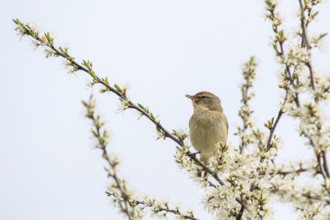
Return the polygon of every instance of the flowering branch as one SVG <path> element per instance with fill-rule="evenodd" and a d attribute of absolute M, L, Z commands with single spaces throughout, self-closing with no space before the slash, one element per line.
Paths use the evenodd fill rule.
<path fill-rule="evenodd" d="M 302 33 L 300 35 L 302 39 L 302 41 L 301 46 L 306 48 L 309 52 L 309 56 L 311 56 L 310 51 L 312 47 L 311 46 L 309 42 L 309 38 L 307 34 L 307 23 L 308 23 L 312 20 L 318 15 L 318 12 L 313 13 L 312 11 L 312 7 L 319 3 L 319 1 L 305 1 L 303 4 L 302 0 L 297 0 L 299 1 L 300 13 L 300 17 L 301 29 Z M 313 90 L 315 90 L 315 82 L 312 64 L 310 63 L 311 59 L 302 62 L 308 67 L 309 71 L 311 80 L 311 85 Z M 309 22 L 308 22 L 306 17 L 305 14 L 305 10 L 309 16 L 308 15 Z"/>
<path fill-rule="evenodd" d="M 304 6 L 302 0 L 298 0 L 299 2 L 300 10 L 300 14 L 301 18 L 300 19 L 301 23 L 302 35 L 302 46 L 304 46 L 308 49 L 311 49 L 307 35 L 307 32 L 306 27 L 307 29 L 305 22 L 306 18 L 305 17 L 305 4 Z"/>
<path fill-rule="evenodd" d="M 119 204 L 120 211 L 125 214 L 129 220 L 138 219 L 143 216 L 143 211 L 147 206 L 151 209 L 154 214 L 161 216 L 166 217 L 168 213 L 173 214 L 182 219 L 198 220 L 194 216 L 193 212 L 189 211 L 186 213 L 182 212 L 179 206 L 175 208 L 170 208 L 168 202 L 162 202 L 155 199 L 150 198 L 146 197 L 141 200 L 135 198 L 133 192 L 128 189 L 126 181 L 118 176 L 117 172 L 117 168 L 119 164 L 118 159 L 108 153 L 107 148 L 108 143 L 109 135 L 107 131 L 104 127 L 104 123 L 101 119 L 100 116 L 95 113 L 95 101 L 91 95 L 88 101 L 82 101 L 82 103 L 86 109 L 86 117 L 92 121 L 93 127 L 91 131 L 93 135 L 97 142 L 96 144 L 96 148 L 102 150 L 102 157 L 106 160 L 108 164 L 108 168 L 106 168 L 109 177 L 111 177 L 115 182 L 109 187 L 107 191 L 107 195 L 113 197 L 115 204 Z"/>
<path fill-rule="evenodd" d="M 163 126 L 153 113 L 151 113 L 149 109 L 143 105 L 139 103 L 136 104 L 129 99 L 126 94 L 127 90 L 125 87 L 121 88 L 118 84 L 110 85 L 109 81 L 107 77 L 103 78 L 98 77 L 94 71 L 92 62 L 84 60 L 81 64 L 75 61 L 74 57 L 69 54 L 68 48 L 58 47 L 57 49 L 54 45 L 54 38 L 48 32 L 41 35 L 36 28 L 28 24 L 23 24 L 19 19 L 14 19 L 15 24 L 17 25 L 16 29 L 22 37 L 27 35 L 31 37 L 35 40 L 34 43 L 36 47 L 42 46 L 46 48 L 45 51 L 47 57 L 61 57 L 65 59 L 65 64 L 69 69 L 69 73 L 73 73 L 78 71 L 82 71 L 86 73 L 93 78 L 92 85 L 99 84 L 105 87 L 100 92 L 111 92 L 118 96 L 123 106 L 123 110 L 130 109 L 134 109 L 147 118 L 155 125 L 159 136 L 158 138 L 169 138 L 178 144 L 179 146 L 184 147 L 185 145 L 184 141 L 187 135 L 179 135 L 175 132 L 171 133 Z M 222 181 L 217 173 L 213 171 L 198 159 L 193 153 L 188 150 L 186 155 L 192 160 L 206 172 L 210 174 L 220 185 L 224 185 L 224 182 Z"/>
<path fill-rule="evenodd" d="M 300 6 L 299 21 L 300 27 L 297 37 L 301 44 L 292 44 L 282 28 L 282 19 L 277 10 L 278 1 L 274 0 L 264 0 L 266 7 L 266 16 L 271 22 L 274 34 L 273 49 L 282 69 L 279 78 L 279 87 L 284 93 L 276 116 L 267 121 L 264 125 L 268 129 L 269 133 L 255 127 L 252 119 L 253 111 L 250 107 L 250 101 L 255 95 L 251 91 L 255 77 L 256 61 L 252 56 L 243 68 L 244 81 L 241 86 L 242 99 L 239 115 L 242 120 L 242 124 L 237 131 L 240 141 L 239 149 L 226 145 L 219 145 L 214 156 L 210 158 L 209 164 L 203 164 L 195 155 L 190 152 L 190 147 L 186 142 L 187 133 L 174 130 L 171 132 L 163 127 L 158 118 L 144 105 L 132 102 L 128 97 L 126 87 L 115 84 L 110 84 L 108 78 L 101 78 L 93 71 L 93 64 L 89 61 L 77 62 L 69 53 L 67 48 L 55 47 L 53 38 L 50 33 L 39 34 L 35 27 L 22 23 L 16 19 L 17 30 L 21 36 L 31 36 L 36 47 L 42 46 L 45 50 L 47 57 L 62 57 L 70 73 L 81 71 L 87 73 L 92 79 L 91 85 L 101 84 L 101 92 L 110 92 L 119 97 L 123 110 L 133 109 L 153 123 L 158 133 L 158 138 L 168 138 L 178 144 L 175 159 L 179 166 L 187 171 L 205 188 L 206 192 L 204 200 L 206 208 L 218 219 L 265 219 L 270 215 L 271 211 L 270 205 L 272 196 L 277 196 L 285 202 L 292 202 L 305 219 L 321 218 L 330 219 L 330 181 L 326 155 L 330 146 L 330 125 L 325 119 L 320 108 L 320 102 L 330 100 L 330 78 L 322 77 L 315 72 L 311 60 L 311 48 L 317 47 L 320 40 L 324 38 L 325 33 L 316 37 L 308 36 L 307 28 L 318 13 L 313 11 L 313 6 L 318 4 L 321 0 L 298 0 Z M 107 137 L 99 118 L 95 115 L 93 109 L 91 118 L 94 125 L 93 135 L 98 141 L 97 148 L 102 149 L 104 158 L 109 162 L 108 175 L 115 181 L 108 189 L 107 194 L 112 197 L 123 213 L 130 219 L 142 218 L 144 209 L 149 209 L 155 214 L 163 217 L 171 213 L 182 219 L 196 219 L 191 212 L 183 212 L 178 208 L 171 208 L 166 201 L 160 201 L 150 198 L 139 199 L 126 187 L 126 181 L 118 177 L 115 169 L 118 163 L 114 157 L 109 157 L 106 151 Z M 300 135 L 307 139 L 307 144 L 313 148 L 316 158 L 311 165 L 299 162 L 290 166 L 284 165 L 275 165 L 273 162 L 278 153 L 280 140 L 275 134 L 279 124 L 284 114 L 299 120 Z M 318 178 L 312 178 L 312 184 L 304 183 L 301 187 L 300 175 L 314 177 L 321 174 L 322 184 Z M 213 178 L 199 178 L 196 174 L 203 170 Z M 89 102 L 85 102 L 86 109 L 90 106 Z"/>
<path fill-rule="evenodd" d="M 253 143 L 253 139 L 251 137 L 251 131 L 249 134 L 249 130 L 253 129 L 253 126 L 252 115 L 254 111 L 250 108 L 249 101 L 253 98 L 255 94 L 249 90 L 253 87 L 253 79 L 254 81 L 256 75 L 255 71 L 257 66 L 257 63 L 255 57 L 250 57 L 249 61 L 244 64 L 243 69 L 243 73 L 244 81 L 241 86 L 241 92 L 242 96 L 241 101 L 242 105 L 240 109 L 238 114 L 239 116 L 242 120 L 242 127 L 237 127 L 238 131 L 237 131 L 236 135 L 238 135 L 240 139 L 240 146 L 239 144 L 240 153 L 243 153 L 244 150 L 248 145 Z M 252 133 L 253 135 L 253 130 Z"/>
<path fill-rule="evenodd" d="M 281 118 L 284 113 L 283 107 L 291 97 L 299 108 L 300 104 L 299 95 L 295 90 L 297 82 L 295 82 L 296 74 L 295 75 L 296 68 L 293 64 L 287 61 L 285 57 L 286 53 L 284 48 L 284 44 L 287 39 L 284 33 L 284 30 L 280 30 L 280 28 L 282 21 L 280 14 L 275 11 L 277 5 L 277 1 L 271 0 L 265 0 L 267 15 L 266 13 L 266 18 L 272 22 L 272 28 L 275 35 L 273 42 L 273 48 L 276 54 L 281 60 L 281 64 L 285 66 L 285 69 L 281 76 L 284 82 L 278 86 L 285 90 L 285 94 L 279 110 L 274 123 L 274 118 L 268 121 L 265 125 L 269 130 L 269 137 L 267 141 L 266 148 L 269 150 L 272 146 L 272 140 L 276 129 L 279 122 Z"/>
<path fill-rule="evenodd" d="M 150 208 L 153 213 L 154 214 L 158 216 L 162 217 L 166 219 L 168 213 L 174 214 L 174 215 L 180 219 L 198 220 L 198 219 L 194 217 L 194 215 L 192 211 L 188 211 L 187 213 L 183 213 L 178 206 L 175 208 L 170 208 L 168 202 L 166 201 L 159 201 L 153 198 L 145 198 L 144 200 L 140 200 L 132 199 L 130 201 L 131 204 L 134 204 L 134 208 L 136 209 L 140 209 L 144 210 L 146 208 Z M 111 193 L 107 192 L 108 196 L 112 196 Z"/>
<path fill-rule="evenodd" d="M 118 195 L 115 195 L 121 199 L 116 201 L 119 205 L 121 212 L 125 214 L 129 220 L 131 220 L 134 218 L 134 214 L 130 208 L 129 201 L 130 194 L 127 189 L 126 182 L 122 179 L 119 178 L 116 171 L 119 164 L 119 162 L 117 159 L 109 157 L 107 150 L 107 146 L 109 137 L 108 131 L 103 128 L 104 124 L 101 120 L 99 115 L 96 115 L 95 110 L 95 101 L 92 96 L 87 102 L 82 101 L 82 103 L 86 109 L 86 117 L 92 121 L 93 127 L 91 131 L 94 137 L 97 141 L 96 148 L 102 150 L 102 157 L 107 161 L 109 168 L 107 169 L 109 178 L 111 176 L 114 181 L 112 188 L 117 190 Z"/>
<path fill-rule="evenodd" d="M 275 35 L 274 41 L 273 44 L 273 50 L 274 48 L 276 54 L 280 59 L 281 64 L 285 65 L 285 70 L 282 76 L 284 80 L 285 84 L 279 86 L 287 91 L 285 92 L 288 93 L 289 85 L 290 85 L 295 88 L 296 87 L 295 82 L 295 75 L 294 77 L 295 68 L 292 64 L 292 63 L 286 61 L 285 56 L 286 53 L 284 48 L 284 44 L 287 39 L 287 35 L 286 37 L 283 29 L 279 30 L 282 23 L 282 19 L 279 13 L 275 12 L 277 5 L 278 4 L 276 0 L 265 0 L 267 15 L 266 13 L 266 18 L 270 20 L 272 23 L 272 28 Z M 300 106 L 299 96 L 297 92 L 292 93 L 292 97 L 297 105 L 298 106 Z M 284 105 L 288 98 L 286 94 L 284 100 L 281 105 Z M 292 70 L 293 67 L 293 72 Z"/>
<path fill-rule="evenodd" d="M 266 148 L 269 150 L 272 146 L 272 142 L 275 131 L 276 128 L 281 118 L 284 113 L 284 112 L 281 107 L 280 109 L 275 120 L 275 123 L 273 123 L 274 119 L 273 117 L 272 120 L 268 121 L 268 123 L 266 123 L 268 128 L 269 128 L 269 136 L 267 141 Z"/>
<path fill-rule="evenodd" d="M 309 38 L 307 34 L 307 25 L 318 15 L 318 11 L 314 12 L 313 11 L 313 7 L 320 3 L 320 1 L 318 0 L 311 0 L 302 2 L 302 0 L 299 0 L 300 12 L 300 18 L 302 34 L 300 35 L 302 39 L 302 47 L 304 47 L 308 50 L 308 54 L 307 59 L 303 59 L 302 61 L 306 66 L 308 69 L 310 76 L 310 84 L 312 88 L 315 102 L 317 105 L 320 99 L 317 93 L 315 93 L 316 87 L 316 83 L 314 74 L 313 67 L 311 60 L 311 48 L 312 48 L 309 43 Z M 320 166 L 320 172 L 323 176 L 325 178 L 330 178 L 328 165 L 327 161 L 326 152 L 317 152 L 316 154 L 318 162 Z M 316 144 L 318 144 L 313 141 L 313 137 L 309 136 L 307 137 L 309 141 L 311 145 L 312 145 L 314 149 L 317 148 Z M 318 132 L 320 132 L 321 128 L 321 126 L 317 126 Z M 306 18 L 305 13 L 309 14 L 308 15 L 308 18 Z"/>
<path fill-rule="evenodd" d="M 323 178 L 324 182 L 321 186 L 318 182 L 319 189 L 310 189 L 311 185 L 302 189 L 292 180 L 290 188 L 283 182 L 275 187 L 276 194 L 285 197 L 285 201 L 290 201 L 294 202 L 298 210 L 302 210 L 304 217 L 311 219 L 318 215 L 327 216 L 325 213 L 321 214 L 321 210 L 315 206 L 311 212 L 300 207 L 306 207 L 311 202 L 312 198 L 323 197 L 328 197 L 330 193 L 329 188 L 329 172 L 327 164 L 326 152 L 329 147 L 329 125 L 321 114 L 320 108 L 319 104 L 320 100 L 329 100 L 328 94 L 329 80 L 318 75 L 314 72 L 311 57 L 311 47 L 317 47 L 319 42 L 327 34 L 322 34 L 309 40 L 307 28 L 311 21 L 318 15 L 318 11 L 314 12 L 312 8 L 322 1 L 316 0 L 299 0 L 299 12 L 300 30 L 297 35 L 301 40 L 301 45 L 286 45 L 287 51 L 284 48 L 284 43 L 289 38 L 284 35 L 284 30 L 278 31 L 282 21 L 279 14 L 275 12 L 278 2 L 275 0 L 265 0 L 267 13 L 267 18 L 271 21 L 275 37 L 273 47 L 278 58 L 284 69 L 283 73 L 281 74 L 279 87 L 285 89 L 285 95 L 277 118 L 275 122 L 274 126 L 268 126 L 271 128 L 276 127 L 277 121 L 285 111 L 290 116 L 298 119 L 300 123 L 300 135 L 308 139 L 307 144 L 313 148 L 316 159 L 312 170 L 300 168 L 292 173 L 295 175 L 304 172 L 309 172 L 315 175 L 320 173 Z M 312 201 L 319 207 L 326 207 L 328 204 L 327 199 L 324 200 L 319 198 Z M 299 94 L 303 93 L 311 94 L 312 100 L 299 101 Z M 274 176 L 277 181 L 280 177 L 287 181 L 286 177 L 289 173 L 280 171 Z M 295 191 L 290 196 L 285 195 L 289 190 Z M 313 195 L 304 192 L 309 190 Z"/>
<path fill-rule="evenodd" d="M 308 54 L 307 59 L 303 59 L 302 61 L 306 66 L 308 69 L 310 76 L 310 84 L 312 88 L 315 103 L 318 105 L 320 99 L 317 93 L 315 93 L 316 87 L 316 83 L 314 74 L 313 67 L 311 60 L 311 48 L 312 48 L 309 43 L 309 38 L 307 34 L 307 24 L 308 24 L 318 15 L 318 11 L 314 12 L 312 11 L 313 7 L 320 3 L 321 2 L 317 0 L 309 1 L 305 1 L 304 3 L 300 0 L 299 0 L 300 12 L 300 16 L 302 35 L 301 33 L 302 43 L 302 47 L 304 47 L 308 50 Z M 316 152 L 318 150 L 315 150 L 320 169 L 320 173 L 322 174 L 324 178 L 328 178 L 330 177 L 328 168 L 327 163 L 326 152 Z M 309 139 L 310 143 L 314 149 L 318 148 L 317 147 L 315 141 L 314 141 L 312 136 L 308 135 L 305 136 Z M 319 134 L 322 127 L 320 122 L 320 126 L 317 126 L 318 131 L 317 131 Z M 306 18 L 305 13 L 305 11 L 308 15 L 308 18 Z"/>

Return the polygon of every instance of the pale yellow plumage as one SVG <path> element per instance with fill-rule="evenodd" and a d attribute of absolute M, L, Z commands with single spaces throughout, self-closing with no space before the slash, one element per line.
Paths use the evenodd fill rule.
<path fill-rule="evenodd" d="M 226 144 L 227 140 L 228 132 L 228 124 L 227 119 L 223 111 L 220 100 L 217 96 L 209 92 L 199 92 L 193 96 L 187 95 L 186 96 L 193 101 L 194 112 L 190 119 L 189 123 L 190 135 L 190 139 L 193 146 L 196 150 L 200 152 L 200 157 L 203 162 L 207 163 L 208 159 L 213 155 L 219 145 L 219 143 Z"/>

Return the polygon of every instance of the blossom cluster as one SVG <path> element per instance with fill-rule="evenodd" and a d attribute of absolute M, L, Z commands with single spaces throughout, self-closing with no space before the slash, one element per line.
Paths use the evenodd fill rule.
<path fill-rule="evenodd" d="M 80 71 L 87 73 L 91 78 L 91 86 L 98 84 L 101 88 L 100 93 L 110 92 L 118 96 L 121 104 L 121 110 L 133 109 L 154 124 L 158 135 L 158 139 L 168 138 L 174 141 L 177 146 L 175 159 L 180 168 L 188 172 L 198 185 L 206 190 L 203 202 L 206 210 L 213 214 L 214 219 L 265 219 L 272 216 L 272 201 L 276 198 L 283 202 L 289 202 L 293 204 L 302 219 L 330 219 L 330 176 L 327 157 L 330 145 L 330 123 L 321 105 L 330 100 L 330 78 L 323 75 L 314 69 L 312 51 L 319 48 L 326 34 L 310 35 L 308 29 L 319 13 L 316 9 L 321 0 L 299 0 L 298 27 L 295 35 L 289 36 L 283 26 L 283 20 L 281 15 L 278 11 L 278 0 L 264 0 L 265 5 L 266 17 L 270 22 L 274 35 L 272 42 L 273 49 L 280 68 L 278 85 L 283 94 L 279 107 L 278 114 L 264 123 L 264 127 L 260 128 L 255 125 L 253 111 L 250 102 L 256 95 L 252 91 L 256 74 L 257 61 L 253 56 L 243 65 L 242 75 L 244 80 L 241 86 L 241 107 L 237 115 L 242 119 L 242 125 L 237 128 L 236 134 L 239 139 L 239 146 L 224 145 L 220 143 L 215 154 L 206 164 L 199 160 L 197 154 L 191 152 L 187 133 L 180 130 L 168 131 L 160 122 L 157 116 L 146 106 L 140 103 L 136 104 L 127 97 L 127 87 L 110 82 L 108 78 L 101 78 L 93 71 L 93 62 L 86 60 L 80 63 L 69 53 L 69 49 L 65 47 L 55 47 L 54 38 L 50 33 L 40 33 L 35 25 L 25 24 L 16 19 L 17 30 L 20 36 L 31 36 L 36 48 L 41 47 L 45 49 L 46 57 L 62 57 L 69 73 Z M 103 158 L 108 162 L 107 173 L 112 182 L 108 188 L 107 195 L 111 197 L 121 212 L 129 219 L 143 219 L 147 208 L 155 215 L 166 218 L 170 213 L 181 219 L 197 219 L 191 211 L 183 212 L 179 206 L 172 206 L 170 202 L 147 196 L 140 196 L 129 188 L 126 180 L 118 175 L 119 160 L 107 151 L 109 134 L 104 127 L 104 123 L 95 112 L 95 103 L 93 98 L 83 103 L 87 111 L 86 115 L 93 123 L 92 134 L 96 142 L 95 147 L 102 151 Z M 278 164 L 276 160 L 281 144 L 280 138 L 276 134 L 277 126 L 281 121 L 284 114 L 295 119 L 298 123 L 297 129 L 308 147 L 312 149 L 315 157 L 309 161 Z"/>

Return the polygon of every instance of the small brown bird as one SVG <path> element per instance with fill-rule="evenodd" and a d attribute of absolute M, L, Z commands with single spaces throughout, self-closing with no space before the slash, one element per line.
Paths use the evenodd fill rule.
<path fill-rule="evenodd" d="M 186 95 L 187 98 L 191 99 L 193 104 L 194 112 L 190 119 L 189 123 L 190 135 L 190 139 L 193 146 L 196 150 L 200 152 L 200 159 L 205 163 L 207 163 L 209 158 L 214 154 L 216 150 L 219 145 L 219 143 L 226 144 L 228 133 L 228 124 L 227 119 L 224 113 L 222 108 L 220 99 L 215 95 L 209 92 L 203 91 L 192 96 L 190 95 Z"/>

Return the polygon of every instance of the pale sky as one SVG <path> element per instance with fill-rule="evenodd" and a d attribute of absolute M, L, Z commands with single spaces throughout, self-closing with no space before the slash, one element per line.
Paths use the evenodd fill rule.
<path fill-rule="evenodd" d="M 98 88 L 87 88 L 89 78 L 85 73 L 67 74 L 59 58 L 46 59 L 42 50 L 35 51 L 29 38 L 19 39 L 14 30 L 13 18 L 18 18 L 23 22 L 33 22 L 43 31 L 54 33 L 56 46 L 67 45 L 77 61 L 88 60 L 93 62 L 96 73 L 100 76 L 108 76 L 110 82 L 129 85 L 129 98 L 149 107 L 167 129 L 188 129 L 188 122 L 193 110 L 190 101 L 183 96 L 204 90 L 212 92 L 221 98 L 224 110 L 229 120 L 229 143 L 237 147 L 236 126 L 241 123 L 237 114 L 240 106 L 240 85 L 242 81 L 241 66 L 251 55 L 255 55 L 260 63 L 254 90 L 257 94 L 251 106 L 256 110 L 255 120 L 260 125 L 277 114 L 281 92 L 277 87 L 279 68 L 275 61 L 271 44 L 272 31 L 270 23 L 265 21 L 263 0 L 219 1 L 175 0 L 159 1 L 152 0 L 96 1 L 2 0 L 0 17 L 2 58 L 1 62 L 0 101 L 3 105 L 0 109 L 0 219 L 9 220 L 27 219 L 31 220 L 108 219 L 125 219 L 112 204 L 111 199 L 106 196 L 105 191 L 110 182 L 103 168 L 106 164 L 98 150 L 94 149 L 90 133 L 90 122 L 85 118 L 81 100 L 87 99 L 92 92 L 97 95 L 98 110 L 106 121 L 111 135 L 109 150 L 121 159 L 119 174 L 127 178 L 130 186 L 141 195 L 147 194 L 170 200 L 172 204 L 181 203 L 183 210 L 191 206 L 199 219 L 211 219 L 211 215 L 202 208 L 201 199 L 204 193 L 188 175 L 178 168 L 173 157 L 177 145 L 171 140 L 156 140 L 156 133 L 153 125 L 144 118 L 137 120 L 138 114 L 131 110 L 118 114 L 119 101 L 113 94 L 98 94 Z M 294 161 L 309 157 L 310 151 L 296 135 L 297 125 L 285 116 L 276 131 L 285 145 L 280 154 L 280 160 Z M 287 2 L 281 1 L 288 34 L 292 33 L 299 24 L 296 15 L 299 0 Z M 319 20 L 312 27 L 314 32 L 330 32 L 330 2 L 322 4 Z M 323 52 L 313 51 L 314 63 L 321 74 L 330 74 L 329 61 L 329 50 L 326 46 Z M 283 206 L 275 205 L 274 219 L 295 219 L 290 205 Z M 155 219 L 147 215 L 146 219 Z"/>

